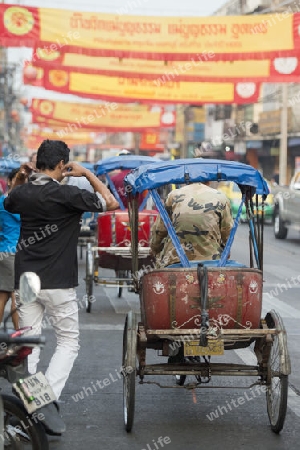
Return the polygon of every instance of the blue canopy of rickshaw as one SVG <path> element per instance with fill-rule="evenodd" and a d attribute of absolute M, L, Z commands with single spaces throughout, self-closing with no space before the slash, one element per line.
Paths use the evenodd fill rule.
<path fill-rule="evenodd" d="M 183 184 L 196 182 L 219 181 L 232 181 L 240 185 L 248 186 L 252 186 L 257 194 L 266 195 L 270 192 L 267 184 L 260 173 L 251 166 L 241 163 L 228 161 L 209 159 L 180 159 L 182 160 L 164 161 L 149 165 L 143 165 L 127 175 L 124 180 L 127 185 L 131 186 L 130 192 L 135 195 L 149 189 L 154 189 L 167 184 Z"/>
<path fill-rule="evenodd" d="M 84 167 L 93 172 L 94 172 L 95 168 L 95 164 L 94 163 L 84 162 L 79 162 L 80 165 Z"/>
<path fill-rule="evenodd" d="M 11 170 L 16 169 L 20 167 L 20 162 L 12 160 L 13 159 L 0 158 L 0 172 L 8 174 Z"/>
<path fill-rule="evenodd" d="M 96 175 L 101 175 L 114 170 L 121 169 L 119 170 L 131 169 L 135 169 L 142 165 L 148 164 L 155 163 L 155 161 L 159 161 L 152 157 L 135 155 L 130 155 L 126 156 L 117 156 L 108 158 L 101 160 L 95 164 Z"/>

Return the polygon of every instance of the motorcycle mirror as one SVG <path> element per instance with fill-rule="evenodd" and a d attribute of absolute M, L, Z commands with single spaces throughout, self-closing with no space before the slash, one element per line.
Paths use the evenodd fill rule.
<path fill-rule="evenodd" d="M 30 303 L 36 300 L 37 296 L 40 291 L 41 287 L 41 284 L 40 279 L 36 273 L 32 272 L 25 272 L 21 275 L 20 280 L 19 290 L 20 302 L 23 303 Z"/>

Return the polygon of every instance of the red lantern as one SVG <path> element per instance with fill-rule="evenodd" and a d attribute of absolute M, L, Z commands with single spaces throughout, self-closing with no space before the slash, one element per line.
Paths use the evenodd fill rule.
<path fill-rule="evenodd" d="M 24 68 L 24 76 L 29 80 L 33 81 L 37 79 L 38 72 L 37 68 L 29 65 Z"/>

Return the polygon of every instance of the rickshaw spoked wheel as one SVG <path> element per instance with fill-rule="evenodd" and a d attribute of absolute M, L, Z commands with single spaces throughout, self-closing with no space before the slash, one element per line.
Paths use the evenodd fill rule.
<path fill-rule="evenodd" d="M 87 244 L 86 257 L 86 276 L 85 280 L 86 284 L 86 312 L 89 313 L 91 312 L 92 303 L 93 295 L 93 288 L 94 266 L 94 257 L 93 252 L 91 248 L 91 244 L 89 243 Z"/>
<path fill-rule="evenodd" d="M 266 321 L 269 328 L 276 328 L 280 333 L 273 335 L 273 341 L 268 362 L 269 382 L 266 393 L 267 401 L 267 409 L 272 431 L 278 434 L 282 429 L 284 424 L 287 408 L 288 386 L 288 375 L 282 373 L 281 362 L 283 361 L 289 365 L 289 357 L 288 353 L 285 329 L 281 318 L 275 311 L 271 311 L 266 316 Z"/>
<path fill-rule="evenodd" d="M 123 352 L 122 363 L 123 385 L 123 400 L 124 422 L 126 431 L 130 432 L 133 426 L 135 403 L 135 388 L 136 368 L 137 346 L 137 324 L 138 326 L 137 315 L 131 310 L 127 315 L 125 322 L 123 337 Z"/>

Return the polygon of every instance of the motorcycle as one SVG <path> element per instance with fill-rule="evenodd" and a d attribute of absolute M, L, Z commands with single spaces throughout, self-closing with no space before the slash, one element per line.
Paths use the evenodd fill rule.
<path fill-rule="evenodd" d="M 6 325 L 8 320 L 15 311 L 13 311 L 4 319 L 4 332 L 0 334 L 0 377 L 5 378 L 12 385 L 15 396 L 2 394 L 0 405 L 0 450 L 8 449 L 49 450 L 47 434 L 59 435 L 65 430 L 65 426 L 54 403 L 56 399 L 52 390 L 42 372 L 32 375 L 27 372 L 27 358 L 35 345 L 43 346 L 45 342 L 45 336 L 24 336 L 30 327 L 26 327 L 12 332 L 7 331 Z M 36 274 L 29 272 L 22 274 L 20 281 L 20 302 L 28 303 L 34 301 L 40 289 L 40 280 Z"/>

